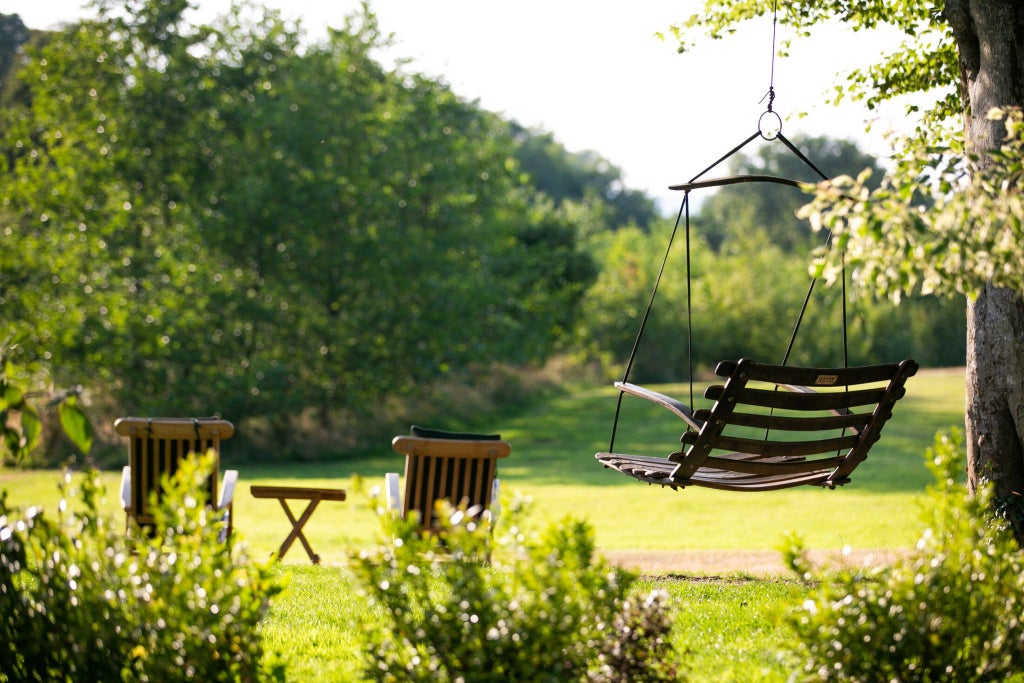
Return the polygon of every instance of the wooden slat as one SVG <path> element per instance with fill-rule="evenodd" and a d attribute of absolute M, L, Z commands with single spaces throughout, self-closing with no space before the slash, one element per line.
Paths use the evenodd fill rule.
<path fill-rule="evenodd" d="M 712 471 L 703 471 L 691 478 L 690 483 L 704 487 L 732 491 L 746 491 L 751 492 L 780 490 L 797 486 L 812 485 L 825 486 L 831 475 L 829 471 L 803 474 L 796 476 L 783 476 L 738 478 L 716 477 Z M 835 481 L 835 485 L 844 485 L 849 480 Z"/>
<path fill-rule="evenodd" d="M 456 494 L 450 499 L 456 506 L 462 502 L 469 502 L 473 500 L 474 494 L 473 486 L 470 476 L 473 466 L 478 461 L 472 460 L 463 460 L 459 461 L 453 461 L 454 468 L 453 473 L 454 479 L 450 488 Z"/>
<path fill-rule="evenodd" d="M 445 458 L 443 459 L 438 459 L 439 466 L 436 487 L 432 492 L 432 508 L 436 505 L 438 501 L 445 497 L 445 494 L 451 495 L 449 492 L 453 491 L 457 482 L 458 467 L 456 461 L 451 458 Z"/>
<path fill-rule="evenodd" d="M 805 459 L 795 458 L 786 460 L 780 459 L 722 459 L 712 456 L 705 461 L 704 469 L 720 469 L 752 475 L 779 476 L 798 474 L 822 470 L 824 468 L 831 470 L 839 466 L 843 460 L 842 456 L 814 459 Z"/>
<path fill-rule="evenodd" d="M 131 504 L 133 516 L 139 517 L 145 514 L 148 493 L 152 488 L 149 460 L 151 456 L 147 453 L 147 446 L 148 442 L 140 437 L 133 437 L 130 442 L 130 461 L 132 493 Z"/>
<path fill-rule="evenodd" d="M 345 501 L 347 493 L 344 489 L 309 487 L 277 486 L 266 486 L 252 485 L 250 489 L 251 495 L 255 498 L 293 499 L 339 501 Z"/>
<path fill-rule="evenodd" d="M 870 383 L 888 382 L 897 372 L 899 364 L 884 364 L 843 368 L 805 367 L 770 365 L 746 361 L 743 368 L 747 381 L 762 381 L 774 384 L 786 384 L 813 387 L 846 386 Z M 723 377 L 732 376 L 741 361 L 721 361 L 716 368 L 716 374 Z"/>
<path fill-rule="evenodd" d="M 792 440 L 782 441 L 774 439 L 759 439 L 723 435 L 711 441 L 714 449 L 732 452 L 745 453 L 765 457 L 798 456 L 804 456 L 848 450 L 856 444 L 859 438 L 858 434 L 848 434 L 824 439 L 802 440 Z"/>
<path fill-rule="evenodd" d="M 604 465 L 615 469 L 632 476 L 664 479 L 668 477 L 675 468 L 676 464 L 661 458 L 654 458 L 643 456 L 633 456 L 608 453 L 598 453 L 596 457 Z"/>
<path fill-rule="evenodd" d="M 639 466 L 650 466 L 652 467 L 663 466 L 669 469 L 674 469 L 676 463 L 670 461 L 665 458 L 648 456 L 622 454 L 606 452 L 596 453 L 595 457 L 603 464 L 610 466 L 617 466 L 623 463 L 633 463 Z"/>
<path fill-rule="evenodd" d="M 126 436 L 132 436 L 140 434 L 149 434 L 156 438 L 181 438 L 190 439 L 197 437 L 197 428 L 199 438 L 228 439 L 234 434 L 234 428 L 231 422 L 220 418 L 154 418 L 124 417 L 116 420 L 114 424 L 116 433 Z"/>
<path fill-rule="evenodd" d="M 679 488 L 691 485 L 697 485 L 726 490 L 768 491 L 799 485 L 825 485 L 835 466 L 835 461 L 805 467 L 802 472 L 793 468 L 765 473 L 754 473 L 720 469 L 711 466 L 703 468 L 692 477 L 679 479 L 673 476 L 671 463 L 663 459 L 644 456 L 609 453 L 598 453 L 596 457 L 603 464 L 647 483 Z M 837 486 L 848 482 L 836 481 Z"/>
<path fill-rule="evenodd" d="M 819 393 L 798 393 L 768 389 L 740 388 L 726 394 L 724 385 L 712 385 L 706 390 L 705 397 L 713 400 L 734 399 L 735 404 L 757 405 L 762 407 L 789 410 L 814 411 L 836 410 L 850 407 L 874 404 L 881 400 L 885 393 L 885 387 L 878 388 Z"/>
<path fill-rule="evenodd" d="M 491 440 L 484 441 L 453 439 L 437 439 L 409 436 L 396 436 L 392 442 L 393 450 L 403 455 L 438 456 L 457 458 L 505 458 L 511 453 L 511 446 L 507 441 Z"/>
<path fill-rule="evenodd" d="M 495 477 L 496 465 L 496 461 L 488 459 L 486 460 L 474 461 L 474 468 L 478 471 L 472 476 L 472 480 L 475 484 L 476 491 L 471 501 L 471 505 L 479 505 L 485 508 L 490 506 L 493 481 Z"/>
<path fill-rule="evenodd" d="M 406 490 L 408 494 L 404 497 L 406 509 L 402 512 L 417 511 L 422 515 L 421 520 L 423 524 L 427 525 L 431 524 L 432 498 L 432 492 L 434 488 L 436 477 L 436 463 L 434 458 L 422 457 L 408 460 L 412 467 L 411 473 L 407 470 Z"/>
<path fill-rule="evenodd" d="M 787 431 L 821 431 L 841 429 L 859 428 L 866 424 L 872 417 L 871 413 L 852 413 L 848 412 L 840 415 L 831 414 L 827 415 L 786 415 L 758 414 L 734 411 L 730 416 L 730 426 Z"/>
<path fill-rule="evenodd" d="M 483 496 L 481 488 L 482 483 L 481 478 L 484 474 L 484 469 L 480 466 L 486 461 L 476 460 L 468 460 L 463 462 L 462 472 L 463 482 L 462 486 L 464 493 L 462 497 L 468 507 L 482 504 Z"/>

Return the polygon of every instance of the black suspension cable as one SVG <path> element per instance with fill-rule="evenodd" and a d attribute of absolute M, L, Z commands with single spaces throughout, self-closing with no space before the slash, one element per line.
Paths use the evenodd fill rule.
<path fill-rule="evenodd" d="M 737 153 L 744 147 L 752 141 L 761 136 L 761 132 L 757 131 L 749 137 L 694 176 L 690 179 L 689 183 L 693 183 L 724 161 Z"/>
<path fill-rule="evenodd" d="M 781 364 L 786 366 L 795 343 L 796 338 L 813 292 L 817 280 L 815 276 L 810 283 L 795 324 Z M 790 141 L 780 131 L 776 137 L 822 179 L 827 181 L 828 177 Z M 844 347 L 846 340 L 845 293 L 843 307 L 844 308 L 843 329 Z M 829 230 L 825 243 L 826 249 L 831 245 L 832 234 Z"/>
<path fill-rule="evenodd" d="M 686 206 L 685 217 L 685 240 L 686 274 L 687 320 L 687 359 L 689 383 L 689 406 L 694 406 L 694 393 L 693 389 L 694 383 L 693 360 L 692 321 L 692 304 L 691 251 L 690 242 L 691 228 L 688 198 L 690 192 L 686 192 L 684 202 Z"/>
<path fill-rule="evenodd" d="M 652 310 L 659 285 L 665 270 L 667 262 L 681 220 L 685 215 L 687 236 L 687 263 L 689 268 L 690 257 L 689 236 L 689 194 L 687 190 L 681 203 L 651 294 L 622 377 L 622 382 L 627 382 L 637 353 L 638 348 Z M 691 178 L 690 183 L 694 182 L 762 135 L 758 130 Z M 624 392 L 619 391 L 611 432 L 609 452 L 614 452 L 614 445 Z M 691 405 L 693 391 L 692 358 L 688 357 L 690 371 L 690 383 Z M 692 337 L 692 327 L 688 309 L 688 347 Z"/>
<path fill-rule="evenodd" d="M 775 96 L 774 83 L 776 47 L 777 25 L 777 0 L 774 0 L 773 5 L 772 35 L 770 65 L 770 80 L 769 89 L 766 97 L 768 100 L 767 109 L 768 113 L 773 111 L 773 103 Z"/>
<path fill-rule="evenodd" d="M 645 329 L 653 307 L 660 282 L 664 273 L 674 240 L 679 226 L 681 216 L 686 211 L 688 216 L 688 192 L 683 199 L 674 225 L 657 275 L 644 314 L 622 377 L 622 382 L 627 382 Z M 610 439 L 609 452 L 614 452 L 614 444 L 623 396 L 623 392 L 619 391 Z"/>
<path fill-rule="evenodd" d="M 683 214 L 688 204 L 688 193 L 683 199 L 672 231 L 670 235 L 662 261 L 651 292 L 647 306 L 641 320 L 641 324 L 633 345 L 623 376 L 622 381 L 627 381 L 644 331 L 652 310 L 659 285 L 666 268 L 668 258 Z"/>
<path fill-rule="evenodd" d="M 842 321 L 843 343 L 843 357 L 844 367 L 849 367 L 848 348 L 847 319 L 847 289 L 845 259 L 845 253 L 840 254 L 841 263 L 842 289 Z"/>
<path fill-rule="evenodd" d="M 635 360 L 639 346 L 653 307 L 659 285 L 664 274 L 669 256 L 681 220 L 685 220 L 686 276 L 687 282 L 687 358 L 689 381 L 689 399 L 691 407 L 694 401 L 693 383 L 692 286 L 689 193 L 696 181 L 759 137 L 769 141 L 778 139 L 823 180 L 828 180 L 827 176 L 790 141 L 781 133 L 781 119 L 773 110 L 775 96 L 774 83 L 777 31 L 777 15 L 778 1 L 773 0 L 772 49 L 770 63 L 770 77 L 767 110 L 762 116 L 756 132 L 695 175 L 687 184 L 673 186 L 669 189 L 684 190 L 684 195 L 644 314 L 622 377 L 622 382 L 627 382 Z M 782 363 L 783 366 L 788 362 L 817 280 L 815 276 L 811 281 L 792 332 Z M 842 325 L 844 366 L 848 366 L 848 346 L 845 259 L 842 268 Z M 624 392 L 619 391 L 610 440 L 609 451 L 614 453 L 614 445 Z M 778 130 L 768 130 L 764 122 L 766 117 L 777 122 Z M 710 186 L 740 181 L 723 180 L 703 183 Z M 831 246 L 832 234 L 829 230 L 825 243 L 826 249 Z M 782 179 L 768 178 L 775 182 L 786 182 Z"/>
<path fill-rule="evenodd" d="M 817 174 L 823 180 L 828 180 L 828 176 L 823 172 L 790 141 L 780 131 L 776 137 L 781 141 L 803 162 Z"/>

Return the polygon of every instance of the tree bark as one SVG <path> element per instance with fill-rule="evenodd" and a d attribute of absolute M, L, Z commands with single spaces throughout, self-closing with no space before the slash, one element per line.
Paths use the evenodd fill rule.
<path fill-rule="evenodd" d="M 982 481 L 992 481 L 996 505 L 1012 524 L 1018 540 L 1024 545 L 1024 300 L 1021 293 L 989 285 L 967 307 L 966 423 L 968 484 L 973 492 Z M 990 108 L 1024 106 L 1024 4 L 1019 0 L 947 0 L 943 13 L 952 28 L 960 56 L 961 84 L 965 104 L 964 133 L 969 152 L 981 153 L 999 146 L 1006 132 L 1001 122 L 986 119 Z"/>

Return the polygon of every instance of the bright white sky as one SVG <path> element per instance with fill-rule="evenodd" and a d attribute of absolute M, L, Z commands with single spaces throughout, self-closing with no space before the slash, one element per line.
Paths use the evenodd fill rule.
<path fill-rule="evenodd" d="M 375 0 L 371 5 L 384 32 L 396 35 L 396 56 L 412 58 L 411 69 L 445 79 L 458 94 L 519 123 L 549 131 L 571 151 L 594 150 L 623 170 L 627 186 L 650 193 L 668 212 L 674 210 L 682 197 L 666 187 L 688 179 L 755 132 L 771 79 L 772 25 L 768 18 L 723 41 L 705 41 L 697 51 L 678 55 L 674 43 L 658 41 L 654 34 L 686 19 L 703 4 L 700 0 L 646 0 L 630 3 L 619 0 L 520 0 L 511 3 L 476 0 Z M 882 133 L 893 125 L 886 118 L 876 122 L 870 135 L 863 133 L 870 112 L 854 103 L 837 110 L 823 101 L 838 77 L 886 48 L 876 37 L 836 32 L 798 41 L 790 57 L 775 60 L 775 110 L 784 118 L 783 132 L 791 138 L 801 133 L 856 139 L 864 151 L 880 156 L 887 154 Z M 263 5 L 280 8 L 284 17 L 301 19 L 312 40 L 324 36 L 326 25 L 340 26 L 345 15 L 358 8 L 358 0 L 264 0 Z M 46 28 L 87 15 L 80 0 L 0 0 L 0 13 L 19 14 L 29 28 Z M 206 21 L 227 10 L 230 0 L 199 0 L 201 18 Z M 786 27 L 778 26 L 779 41 L 786 35 Z"/>

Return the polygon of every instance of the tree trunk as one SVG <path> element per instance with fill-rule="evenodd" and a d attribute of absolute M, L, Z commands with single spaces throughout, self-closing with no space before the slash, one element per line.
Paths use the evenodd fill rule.
<path fill-rule="evenodd" d="M 972 491 L 983 481 L 992 481 L 997 505 L 1012 524 L 1018 540 L 1024 545 L 1024 302 L 1021 293 L 989 285 L 967 307 L 966 417 L 968 480 Z M 960 57 L 961 85 L 966 107 L 964 120 L 965 138 L 969 150 L 978 153 L 998 147 L 1006 132 L 1001 121 L 988 121 L 986 115 L 992 107 L 1021 107 L 1024 103 L 1024 4 L 1019 0 L 947 0 L 943 13 L 953 29 Z"/>

